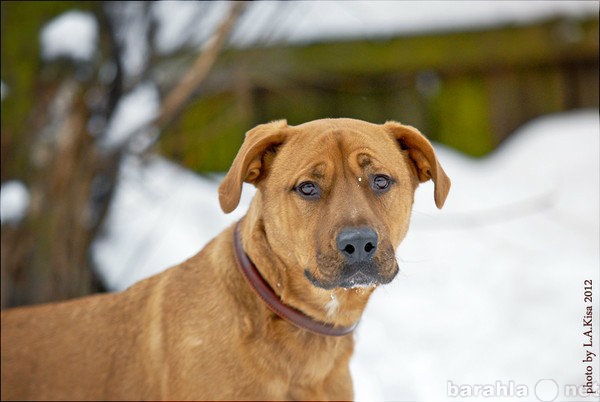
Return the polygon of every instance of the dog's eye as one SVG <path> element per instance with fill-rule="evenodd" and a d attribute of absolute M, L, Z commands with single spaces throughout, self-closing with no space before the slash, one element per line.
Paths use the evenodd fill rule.
<path fill-rule="evenodd" d="M 392 183 L 393 182 L 391 178 L 385 175 L 374 175 L 371 181 L 371 186 L 373 190 L 377 193 L 383 193 L 387 191 L 390 187 Z"/>
<path fill-rule="evenodd" d="M 296 191 L 303 197 L 309 199 L 315 199 L 319 197 L 320 195 L 320 190 L 318 186 L 314 183 L 312 182 L 302 182 L 304 183 L 300 183 L 296 188 Z"/>

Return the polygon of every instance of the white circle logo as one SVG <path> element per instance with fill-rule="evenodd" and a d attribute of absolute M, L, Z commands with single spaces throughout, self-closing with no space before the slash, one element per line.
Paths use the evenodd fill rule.
<path fill-rule="evenodd" d="M 553 401 L 557 398 L 559 391 L 558 384 L 554 380 L 550 379 L 543 379 L 538 381 L 535 387 L 535 394 L 538 399 L 543 402 L 549 402 Z"/>

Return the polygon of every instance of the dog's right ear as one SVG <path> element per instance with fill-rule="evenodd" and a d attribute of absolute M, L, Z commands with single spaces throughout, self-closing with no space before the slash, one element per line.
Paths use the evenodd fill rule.
<path fill-rule="evenodd" d="M 231 213 L 238 205 L 240 200 L 243 182 L 246 182 L 255 184 L 261 177 L 264 169 L 263 162 L 263 156 L 265 152 L 274 147 L 283 143 L 288 134 L 286 129 L 288 125 L 286 120 L 280 120 L 269 123 L 260 125 L 247 132 L 244 141 L 227 174 L 221 183 L 218 190 L 220 206 L 225 213 Z"/>

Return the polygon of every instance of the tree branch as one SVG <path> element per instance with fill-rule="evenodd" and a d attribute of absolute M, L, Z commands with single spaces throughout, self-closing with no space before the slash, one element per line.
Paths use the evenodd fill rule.
<path fill-rule="evenodd" d="M 235 1 L 230 8 L 229 12 L 212 36 L 207 40 L 205 48 L 198 56 L 179 84 L 169 92 L 164 101 L 157 117 L 148 124 L 135 130 L 117 152 L 121 154 L 128 151 L 141 155 L 145 154 L 160 138 L 166 127 L 171 124 L 184 107 L 186 103 L 208 75 L 237 21 L 247 6 L 247 1 Z"/>
<path fill-rule="evenodd" d="M 236 22 L 246 6 L 246 3 L 242 1 L 236 1 L 231 7 L 228 14 L 211 38 L 207 41 L 207 45 L 204 51 L 202 51 L 186 74 L 176 87 L 167 95 L 164 102 L 159 116 L 153 124 L 162 130 L 164 127 L 168 126 L 206 77 L 210 71 Z"/>

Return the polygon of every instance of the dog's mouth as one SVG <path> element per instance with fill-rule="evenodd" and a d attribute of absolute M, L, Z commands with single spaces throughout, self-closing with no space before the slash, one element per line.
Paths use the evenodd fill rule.
<path fill-rule="evenodd" d="M 339 287 L 350 289 L 353 288 L 366 288 L 375 287 L 382 283 L 379 275 L 375 277 L 365 274 L 361 272 L 357 272 L 340 282 Z"/>
<path fill-rule="evenodd" d="M 341 253 L 331 250 L 325 252 L 317 251 L 315 261 L 315 265 L 307 267 L 304 271 L 305 277 L 316 287 L 329 290 L 335 288 L 353 289 L 356 288 L 371 288 L 391 282 L 399 271 L 399 269 L 394 250 L 390 243 L 379 247 L 377 254 L 367 260 L 357 261 L 348 261 Z"/>
<path fill-rule="evenodd" d="M 361 263 L 359 267 L 355 264 L 344 264 L 341 269 L 337 270 L 338 274 L 330 278 L 319 278 L 308 269 L 305 269 L 304 274 L 307 279 L 315 286 L 324 289 L 342 288 L 346 289 L 365 288 L 373 288 L 377 286 L 391 282 L 398 272 L 398 268 L 397 263 L 394 263 L 394 268 L 389 275 L 382 274 L 379 265 L 374 262 L 370 261 L 366 263 Z"/>

